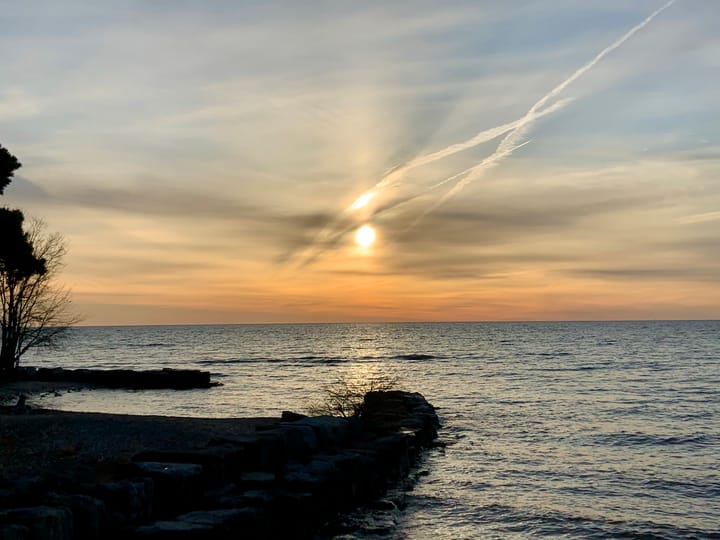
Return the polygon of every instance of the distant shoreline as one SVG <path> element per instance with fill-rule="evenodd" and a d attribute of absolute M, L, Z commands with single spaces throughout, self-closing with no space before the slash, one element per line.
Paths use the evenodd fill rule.
<path fill-rule="evenodd" d="M 414 325 L 465 324 L 576 324 L 621 323 L 663 323 L 686 322 L 720 322 L 720 318 L 698 319 L 582 319 L 564 320 L 560 319 L 544 320 L 464 320 L 442 321 L 427 321 L 423 320 L 413 321 L 359 321 L 283 322 L 249 322 L 227 323 L 218 322 L 202 323 L 134 324 L 79 324 L 72 327 L 77 329 L 112 328 L 151 328 L 174 327 L 178 328 L 187 327 L 221 327 L 244 326 L 292 326 L 337 325 Z"/>

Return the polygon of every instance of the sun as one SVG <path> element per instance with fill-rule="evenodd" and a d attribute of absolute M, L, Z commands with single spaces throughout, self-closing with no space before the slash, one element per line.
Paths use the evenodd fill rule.
<path fill-rule="evenodd" d="M 355 242 L 359 245 L 364 248 L 368 248 L 374 243 L 376 238 L 376 234 L 374 230 L 370 225 L 364 225 L 356 231 L 355 238 Z"/>

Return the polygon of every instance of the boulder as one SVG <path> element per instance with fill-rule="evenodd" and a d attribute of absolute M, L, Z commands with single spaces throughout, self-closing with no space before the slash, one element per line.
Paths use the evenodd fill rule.
<path fill-rule="evenodd" d="M 387 392 L 369 392 L 364 396 L 363 413 L 363 418 L 365 430 L 372 433 L 385 434 L 397 432 L 405 428 L 415 430 L 424 446 L 436 438 L 439 421 L 434 409 L 421 394 L 398 391 L 389 391 Z"/>
<path fill-rule="evenodd" d="M 281 415 L 281 419 L 286 422 L 292 422 L 300 420 L 307 418 L 307 415 L 302 414 L 289 411 L 282 411 Z"/>
<path fill-rule="evenodd" d="M 277 477 L 275 473 L 263 471 L 249 471 L 241 474 L 238 480 L 238 485 L 244 489 L 267 489 L 273 487 L 277 480 Z"/>
<path fill-rule="evenodd" d="M 202 478 L 207 485 L 217 485 L 233 478 L 242 467 L 244 456 L 242 448 L 225 447 L 211 447 L 194 450 L 172 451 L 163 451 L 151 450 L 142 452 L 133 456 L 132 462 L 152 462 L 186 464 L 192 464 L 201 466 Z"/>
<path fill-rule="evenodd" d="M 138 462 L 133 464 L 137 474 L 152 479 L 154 483 L 153 509 L 156 515 L 161 516 L 174 515 L 189 510 L 197 503 L 203 492 L 202 466 L 196 464 L 180 463 Z"/>
<path fill-rule="evenodd" d="M 30 536 L 30 530 L 26 527 L 20 525 L 8 524 L 4 525 L 0 524 L 0 540 L 29 540 Z"/>
<path fill-rule="evenodd" d="M 311 426 L 303 425 L 299 422 L 294 423 L 283 423 L 275 430 L 283 434 L 287 456 L 293 458 L 303 457 L 318 451 L 320 445 L 315 431 Z"/>
<path fill-rule="evenodd" d="M 137 479 L 124 480 L 99 484 L 94 495 L 106 504 L 113 526 L 121 526 L 146 520 L 151 516 L 153 509 L 154 483 L 151 478 L 135 478 Z"/>
<path fill-rule="evenodd" d="M 73 540 L 73 520 L 71 511 L 63 507 L 35 506 L 34 507 L 0 511 L 0 526 L 14 525 L 16 527 L 8 527 L 7 535 L 20 535 L 20 539 L 25 532 L 21 529 L 27 529 L 27 540 Z"/>
<path fill-rule="evenodd" d="M 224 533 L 241 532 L 244 530 L 251 530 L 255 528 L 258 520 L 259 512 L 256 508 L 239 508 L 237 509 L 227 509 L 200 511 L 191 512 L 177 517 L 178 521 L 211 526 L 213 530 L 219 533 Z"/>
<path fill-rule="evenodd" d="M 158 521 L 149 525 L 142 526 L 137 528 L 131 538 L 147 540 L 212 540 L 214 531 L 212 526 L 203 524 L 199 524 L 180 521 Z"/>
<path fill-rule="evenodd" d="M 140 527 L 135 530 L 134 538 L 149 540 L 220 540 L 228 538 L 256 538 L 255 529 L 258 524 L 258 510 L 247 508 L 232 509 L 201 511 L 192 512 L 182 515 L 171 521 L 158 521 L 152 524 Z"/>
<path fill-rule="evenodd" d="M 75 540 L 101 540 L 105 535 L 108 525 L 108 518 L 106 505 L 99 499 L 85 495 L 75 494 L 66 494 L 50 493 L 46 498 L 47 503 L 56 506 L 62 506 L 70 509 L 73 517 L 73 522 L 74 536 Z"/>
<path fill-rule="evenodd" d="M 350 436 L 350 424 L 347 419 L 328 416 L 321 416 L 319 417 L 307 418 L 296 423 L 296 425 L 309 426 L 314 430 L 320 445 L 323 450 L 334 450 L 343 447 L 349 442 Z"/>
<path fill-rule="evenodd" d="M 220 448 L 231 449 L 235 454 L 235 471 L 255 471 L 259 470 L 272 471 L 279 470 L 286 458 L 286 446 L 285 435 L 274 428 L 269 431 L 264 431 L 251 435 L 241 435 L 230 438 L 220 437 L 211 439 L 208 443 L 209 448 Z"/>

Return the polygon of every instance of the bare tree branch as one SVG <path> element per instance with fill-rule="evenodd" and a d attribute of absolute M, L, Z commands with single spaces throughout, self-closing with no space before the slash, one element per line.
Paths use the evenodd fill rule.
<path fill-rule="evenodd" d="M 392 374 L 383 373 L 381 374 L 369 375 L 361 379 L 345 377 L 340 377 L 333 381 L 322 386 L 321 389 L 322 397 L 318 402 L 310 404 L 307 411 L 312 415 L 327 415 L 348 418 L 361 416 L 365 393 L 373 391 L 385 391 L 397 388 L 398 384 L 398 378 Z"/>
<path fill-rule="evenodd" d="M 34 263 L 28 271 L 22 267 L 0 264 L 0 307 L 2 311 L 0 322 L 1 337 L 0 354 L 0 372 L 13 370 L 18 367 L 21 356 L 33 347 L 56 346 L 69 327 L 79 321 L 78 317 L 70 312 L 70 290 L 55 286 L 54 281 L 63 266 L 63 259 L 66 252 L 65 242 L 62 236 L 56 233 L 47 233 L 45 224 L 40 220 L 32 220 L 24 233 L 25 239 L 32 249 L 32 259 Z"/>

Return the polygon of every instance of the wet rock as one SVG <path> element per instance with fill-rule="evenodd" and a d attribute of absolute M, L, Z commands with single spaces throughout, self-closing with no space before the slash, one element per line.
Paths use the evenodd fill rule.
<path fill-rule="evenodd" d="M 407 472 L 411 464 L 410 451 L 407 437 L 399 432 L 360 443 L 357 443 L 359 449 L 367 450 L 375 453 L 376 459 L 376 466 L 382 471 L 384 475 L 393 480 L 399 478 Z"/>
<path fill-rule="evenodd" d="M 133 462 L 150 462 L 192 464 L 201 466 L 202 478 L 208 485 L 221 483 L 234 477 L 242 465 L 244 458 L 242 449 L 229 447 L 215 447 L 195 450 L 177 451 L 145 451 L 135 455 L 132 459 Z"/>
<path fill-rule="evenodd" d="M 186 511 L 198 502 L 199 498 L 203 491 L 202 467 L 196 464 L 178 463 L 138 462 L 133 464 L 138 474 L 152 479 L 154 483 L 153 507 L 156 515 L 162 516 L 173 515 Z"/>
<path fill-rule="evenodd" d="M 0 523 L 0 540 L 29 540 L 30 536 L 30 530 L 26 527 L 18 525 L 11 524 L 1 525 Z"/>
<path fill-rule="evenodd" d="M 307 418 L 307 415 L 302 414 L 289 411 L 282 411 L 281 415 L 281 419 L 286 422 L 293 422 Z"/>
<path fill-rule="evenodd" d="M 276 430 L 283 434 L 285 441 L 285 446 L 288 457 L 295 458 L 309 455 L 318 451 L 320 446 L 314 429 L 310 426 L 299 423 L 282 423 Z"/>
<path fill-rule="evenodd" d="M 219 437 L 211 439 L 208 443 L 208 448 L 219 448 L 230 449 L 236 453 L 235 462 L 235 467 L 238 472 L 247 471 L 277 471 L 286 458 L 286 439 L 282 432 L 274 428 L 269 431 L 262 431 L 252 435 L 242 435 L 229 438 Z"/>
<path fill-rule="evenodd" d="M 363 407 L 363 417 L 366 431 L 382 434 L 397 432 L 404 428 L 417 429 L 417 433 L 422 435 L 421 444 L 426 445 L 436 437 L 439 422 L 434 409 L 424 398 L 421 394 L 398 391 L 391 391 L 387 392 L 370 392 L 365 395 Z"/>
<path fill-rule="evenodd" d="M 242 509 L 232 509 L 201 511 L 192 512 L 182 515 L 171 521 L 158 521 L 152 524 L 140 527 L 135 530 L 134 537 L 139 539 L 156 540 L 218 540 L 235 537 L 242 538 L 256 538 L 257 536 L 254 531 L 258 522 L 258 511 L 254 509 L 240 508 Z"/>
<path fill-rule="evenodd" d="M 0 511 L 0 525 L 15 525 L 16 527 L 10 527 L 8 534 L 24 534 L 23 528 L 27 529 L 29 540 L 73 540 L 73 526 L 72 515 L 69 509 L 61 507 L 38 506 L 34 507 Z"/>
<path fill-rule="evenodd" d="M 221 509 L 230 508 L 241 508 L 245 507 L 258 508 L 269 508 L 275 503 L 275 497 L 272 490 L 254 489 L 247 490 L 229 494 L 208 500 L 208 507 Z"/>
<path fill-rule="evenodd" d="M 125 480 L 100 484 L 96 491 L 95 496 L 104 502 L 114 525 L 123 526 L 129 523 L 135 523 L 149 519 L 153 510 L 154 483 L 149 477 L 131 480 Z"/>
<path fill-rule="evenodd" d="M 237 509 L 227 509 L 191 512 L 178 517 L 178 521 L 210 526 L 217 533 L 225 533 L 240 532 L 244 529 L 249 531 L 255 528 L 260 514 L 256 508 L 241 508 Z"/>
<path fill-rule="evenodd" d="M 149 525 L 139 527 L 133 533 L 132 538 L 147 540 L 210 540 L 214 538 L 213 532 L 213 527 L 209 525 L 192 523 L 180 521 L 158 521 Z"/>
<path fill-rule="evenodd" d="M 73 494 L 64 494 L 50 493 L 46 498 L 47 503 L 53 506 L 62 506 L 70 509 L 72 513 L 73 521 L 74 536 L 75 540 L 98 540 L 103 538 L 108 525 L 108 518 L 107 509 L 104 503 L 99 499 L 85 495 Z"/>
<path fill-rule="evenodd" d="M 346 445 L 349 441 L 351 431 L 349 422 L 347 419 L 328 416 L 321 416 L 319 417 L 307 418 L 297 423 L 299 424 L 311 427 L 314 431 L 319 442 L 321 448 L 327 451 L 336 449 Z"/>
<path fill-rule="evenodd" d="M 238 483 L 243 489 L 267 489 L 273 487 L 277 480 L 276 474 L 274 473 L 263 471 L 253 471 L 242 473 L 239 478 Z"/>
<path fill-rule="evenodd" d="M 388 486 L 400 486 L 420 452 L 433 441 L 439 423 L 433 409 L 418 393 L 386 392 L 366 395 L 365 418 L 349 420 L 329 417 L 299 418 L 285 414 L 285 421 L 268 424 L 255 433 L 211 440 L 205 448 L 175 451 L 147 451 L 135 456 L 132 463 L 103 464 L 70 472 L 62 470 L 41 481 L 0 482 L 0 502 L 36 508 L 44 503 L 66 526 L 44 526 L 62 540 L 69 529 L 80 540 L 106 538 L 190 539 L 261 538 L 313 539 L 323 524 L 334 520 L 338 512 L 368 504 L 353 532 L 342 524 L 335 533 L 381 537 L 391 534 L 402 499 L 387 493 Z M 11 539 L 35 537 L 32 527 L 42 519 L 25 522 L 6 511 L 0 512 L 0 533 Z"/>

